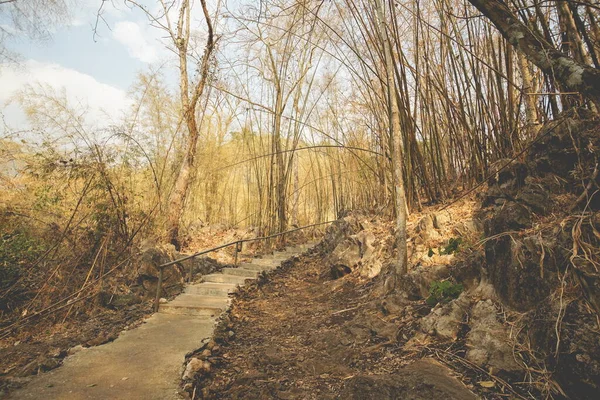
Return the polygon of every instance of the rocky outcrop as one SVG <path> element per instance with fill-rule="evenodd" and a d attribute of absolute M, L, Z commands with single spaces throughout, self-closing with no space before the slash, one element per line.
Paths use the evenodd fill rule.
<path fill-rule="evenodd" d="M 583 189 L 581 183 L 586 165 L 589 169 L 586 175 L 590 180 L 594 161 L 600 157 L 600 135 L 597 121 L 580 121 L 570 117 L 546 125 L 540 133 L 540 140 L 534 144 L 525 162 L 501 160 L 490 169 L 504 168 L 490 179 L 487 190 L 483 196 L 480 217 L 484 222 L 485 233 L 488 238 L 485 247 L 487 273 L 502 301 L 510 307 L 522 311 L 531 310 L 546 300 L 559 283 L 558 275 L 564 273 L 567 267 L 573 240 L 566 226 L 558 226 L 549 231 L 538 231 L 528 234 L 524 231 L 533 228 L 535 222 L 547 216 L 555 205 L 553 199 L 560 195 L 576 198 Z M 568 218 L 564 222 L 568 225 L 574 226 Z M 587 209 L 593 209 L 591 201 Z M 558 212 L 569 211 L 563 209 Z"/>
<path fill-rule="evenodd" d="M 513 344 L 509 339 L 509 333 L 507 327 L 498 320 L 497 311 L 492 301 L 488 299 L 484 301 L 480 301 L 473 306 L 470 315 L 470 330 L 467 335 L 466 339 L 467 351 L 466 358 L 477 365 L 488 370 L 491 369 L 511 373 L 519 373 L 522 369 L 515 360 L 513 348 Z"/>
<path fill-rule="evenodd" d="M 598 270 L 600 255 L 600 196 L 591 194 L 599 188 L 600 180 L 595 172 L 600 155 L 600 125 L 596 119 L 583 120 L 567 116 L 545 125 L 524 161 L 502 161 L 490 169 L 505 167 L 488 181 L 488 190 L 482 195 L 482 209 L 478 216 L 484 222 L 485 234 L 485 260 L 481 275 L 485 277 L 504 306 L 520 312 L 517 342 L 530 344 L 531 348 L 512 349 L 503 338 L 509 336 L 506 327 L 497 319 L 492 302 L 480 302 L 473 307 L 467 341 L 469 348 L 467 358 L 479 365 L 506 371 L 517 369 L 516 358 L 546 366 L 560 386 L 573 399 L 591 398 L 600 391 L 600 341 L 597 332 L 597 319 L 600 312 L 600 274 Z"/>
<path fill-rule="evenodd" d="M 353 215 L 349 215 L 337 220 L 327 227 L 323 240 L 315 247 L 315 250 L 322 254 L 326 254 L 330 253 L 344 240 L 348 237 L 362 230 L 363 229 L 357 217 Z"/>
<path fill-rule="evenodd" d="M 357 400 L 367 399 L 390 400 L 410 399 L 419 400 L 445 399 L 450 400 L 467 400 L 476 399 L 475 395 L 471 392 L 452 374 L 451 370 L 437 362 L 430 359 L 423 359 L 415 362 L 391 374 L 385 375 L 363 374 L 351 377 L 346 381 L 338 398 L 342 399 Z"/>
<path fill-rule="evenodd" d="M 434 221 L 436 216 L 429 214 L 420 219 L 417 225 L 416 232 L 418 235 L 418 239 L 425 243 L 434 242 L 439 240 L 442 237 L 436 228 Z M 440 226 L 440 222 L 438 221 L 437 225 Z"/>
<path fill-rule="evenodd" d="M 349 273 L 357 269 L 361 276 L 368 278 L 372 278 L 376 276 L 381 272 L 382 267 L 381 256 L 381 247 L 377 242 L 375 237 L 371 232 L 362 231 L 345 239 L 339 244 L 335 248 L 328 258 L 328 262 L 331 266 L 332 276 L 334 278 L 340 277 L 344 272 Z"/>
<path fill-rule="evenodd" d="M 142 249 L 138 261 L 138 283 L 145 293 L 156 293 L 156 286 L 158 282 L 159 270 L 158 266 L 167 263 L 175 259 L 179 255 L 175 250 L 174 246 L 169 245 L 163 246 L 148 246 Z M 185 272 L 181 266 L 177 265 L 173 265 L 164 269 L 163 272 L 164 291 L 168 294 L 171 289 L 177 286 L 182 287 L 184 280 Z"/>
<path fill-rule="evenodd" d="M 431 335 L 437 336 L 442 339 L 454 341 L 457 339 L 470 307 L 471 302 L 466 293 L 462 293 L 459 298 L 446 304 L 439 304 L 432 310 L 430 314 L 425 317 L 421 320 L 421 327 L 423 331 Z"/>

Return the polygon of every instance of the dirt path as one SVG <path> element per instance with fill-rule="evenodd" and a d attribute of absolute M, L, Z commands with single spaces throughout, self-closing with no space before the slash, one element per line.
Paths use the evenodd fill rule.
<path fill-rule="evenodd" d="M 245 288 L 237 297 L 231 309 L 230 317 L 220 325 L 217 335 L 217 342 L 222 344 L 210 359 L 213 366 L 211 374 L 200 379 L 196 392 L 201 398 L 214 399 L 394 399 L 470 399 L 475 397 L 462 383 L 452 376 L 449 369 L 432 360 L 426 359 L 406 366 L 409 362 L 396 342 L 399 324 L 387 321 L 377 308 L 377 303 L 369 300 L 376 296 L 374 285 L 366 286 L 355 281 L 349 276 L 339 280 L 329 280 L 326 276 L 324 264 L 319 256 L 306 256 L 297 261 L 294 266 L 278 270 L 267 283 L 255 283 Z"/>

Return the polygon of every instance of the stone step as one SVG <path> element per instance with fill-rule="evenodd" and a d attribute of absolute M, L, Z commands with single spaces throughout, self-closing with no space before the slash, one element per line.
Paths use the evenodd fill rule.
<path fill-rule="evenodd" d="M 253 278 L 257 277 L 260 272 L 260 271 L 241 268 L 223 268 L 222 273 L 226 275 L 232 275 L 236 276 L 249 277 Z"/>
<path fill-rule="evenodd" d="M 270 258 L 253 258 L 255 259 L 251 259 L 251 263 L 261 265 L 272 265 L 270 266 L 280 265 L 283 260 L 281 260 Z"/>
<path fill-rule="evenodd" d="M 281 263 L 276 261 L 270 260 L 272 261 L 262 260 L 252 260 L 252 262 L 250 263 L 244 263 L 242 264 L 249 265 L 247 264 L 254 265 L 255 265 L 259 267 L 271 269 L 279 267 Z M 253 268 L 248 268 L 251 269 Z"/>
<path fill-rule="evenodd" d="M 265 265 L 250 263 L 241 263 L 237 266 L 246 270 L 259 271 L 257 272 L 268 271 L 278 268 L 278 264 L 272 266 L 270 265 Z"/>
<path fill-rule="evenodd" d="M 306 249 L 300 246 L 292 246 L 294 247 L 287 248 L 286 251 L 296 255 L 298 255 L 305 251 Z"/>
<path fill-rule="evenodd" d="M 269 256 L 268 254 L 265 258 L 268 260 L 272 260 L 283 261 L 288 260 L 293 257 L 297 255 L 299 253 L 290 253 L 286 252 L 284 253 L 276 253 Z"/>
<path fill-rule="evenodd" d="M 286 251 L 294 253 L 299 255 L 300 254 L 310 249 L 315 246 L 318 242 L 314 242 L 305 244 L 299 245 L 297 245 L 287 248 Z"/>
<path fill-rule="evenodd" d="M 170 314 L 189 315 L 200 316 L 215 317 L 228 308 L 229 304 L 229 299 L 209 296 L 205 296 L 190 294 L 182 294 L 169 303 L 163 304 L 160 307 L 159 312 L 165 314 Z"/>
<path fill-rule="evenodd" d="M 231 293 L 235 291 L 237 287 L 237 284 L 217 283 L 203 282 L 203 283 L 191 285 L 186 287 L 184 293 L 191 294 L 208 296 L 221 297 L 227 297 L 229 293 Z"/>
<path fill-rule="evenodd" d="M 243 285 L 246 279 L 253 279 L 255 278 L 247 277 L 237 276 L 221 274 L 215 274 L 211 274 L 203 276 L 202 278 L 204 282 L 222 283 L 226 283 L 239 285 Z"/>

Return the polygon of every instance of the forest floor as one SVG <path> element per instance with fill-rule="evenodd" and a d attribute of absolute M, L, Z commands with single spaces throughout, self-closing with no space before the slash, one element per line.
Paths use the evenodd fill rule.
<path fill-rule="evenodd" d="M 222 345 L 212 352 L 211 362 L 213 367 L 210 374 L 201 380 L 196 395 L 208 399 L 332 399 L 336 398 L 347 399 L 463 399 L 476 398 L 472 391 L 476 388 L 477 376 L 461 376 L 462 382 L 452 370 L 426 354 L 423 348 L 402 346 L 397 340 L 399 324 L 406 330 L 415 329 L 415 321 L 431 309 L 422 302 L 416 302 L 409 313 L 387 315 L 380 305 L 377 280 L 364 281 L 352 274 L 332 281 L 323 253 L 304 256 L 271 274 L 268 281 L 257 282 L 242 289 L 236 296 L 228 317 L 219 326 L 215 340 Z"/>

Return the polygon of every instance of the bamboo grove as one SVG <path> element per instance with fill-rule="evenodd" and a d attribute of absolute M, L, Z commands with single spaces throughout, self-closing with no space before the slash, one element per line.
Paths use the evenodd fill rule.
<path fill-rule="evenodd" d="M 171 242 L 174 223 L 177 246 L 183 246 L 195 227 L 209 225 L 255 229 L 266 235 L 292 227 L 332 219 L 349 209 L 366 209 L 392 215 L 448 200 L 482 181 L 495 161 L 516 155 L 534 139 L 541 124 L 577 104 L 597 112 L 598 100 L 572 88 L 559 76 L 540 67 L 532 58 L 507 42 L 477 1 L 443 0 L 245 0 L 224 2 L 158 1 L 156 14 L 135 1 L 125 1 L 125 5 L 148 17 L 150 25 L 165 32 L 165 63 L 142 71 L 130 90 L 132 105 L 120 121 L 88 123 L 82 110 L 48 87 L 32 84 L 15 99 L 27 113 L 35 130 L 24 133 L 5 126 L 0 156 L 3 254 L 29 247 L 31 237 L 39 244 L 31 265 L 61 265 L 49 279 L 59 292 L 70 275 L 60 268 L 88 270 L 105 259 L 120 258 L 133 244 L 151 236 Z M 542 38 L 556 51 L 593 70 L 600 68 L 600 8 L 593 0 L 514 0 L 506 3 L 493 0 L 513 14 L 533 36 Z M 396 203 L 399 180 L 405 193 L 406 211 Z M 7 271 L 2 283 L 3 299 L 12 288 Z M 10 242 L 21 235 L 24 243 Z"/>

